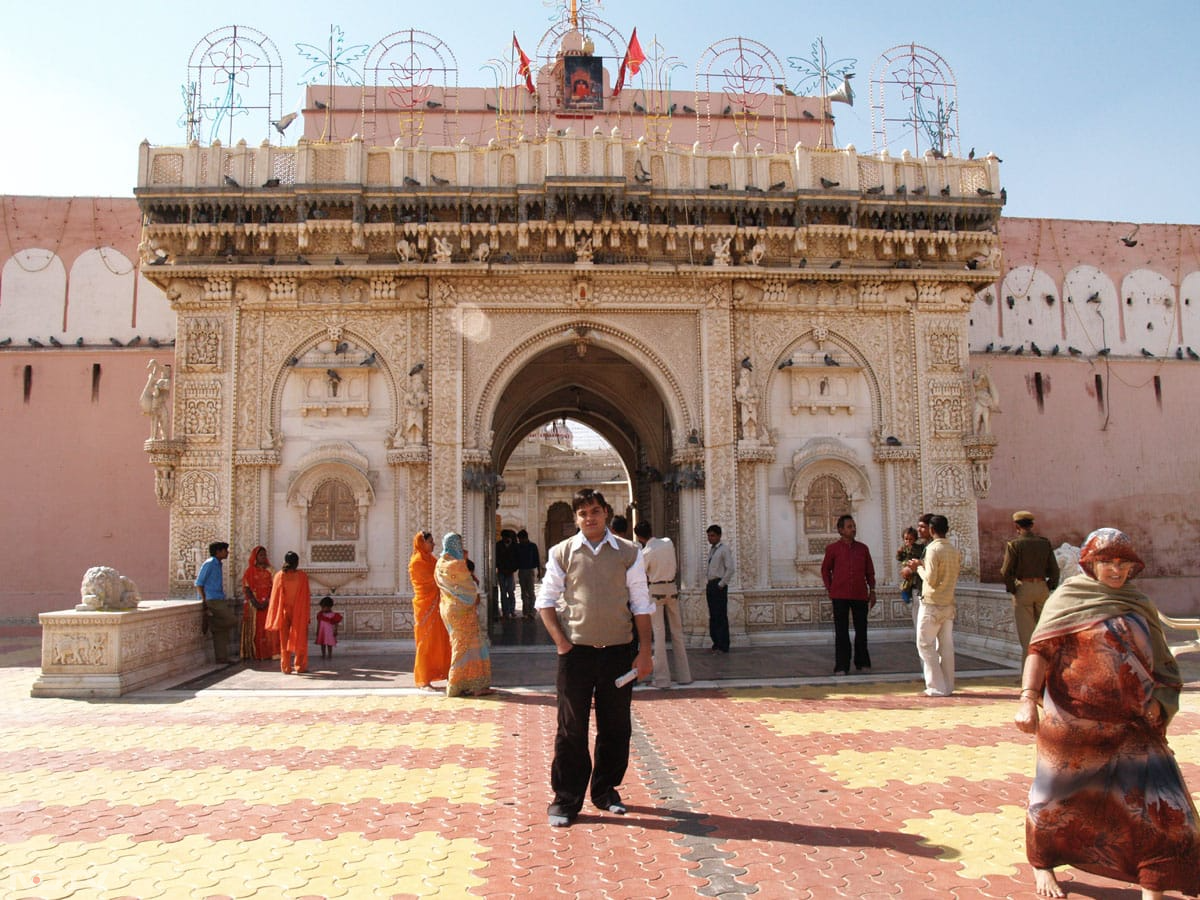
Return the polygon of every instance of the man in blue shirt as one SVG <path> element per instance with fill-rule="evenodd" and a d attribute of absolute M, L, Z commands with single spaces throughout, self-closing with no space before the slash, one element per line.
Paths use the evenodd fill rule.
<path fill-rule="evenodd" d="M 229 651 L 231 634 L 237 624 L 237 610 L 233 602 L 226 599 L 224 591 L 222 561 L 227 558 L 229 544 L 220 541 L 209 544 L 210 558 L 201 566 L 194 583 L 203 608 L 204 623 L 212 637 L 215 662 L 226 663 L 230 662 Z"/>

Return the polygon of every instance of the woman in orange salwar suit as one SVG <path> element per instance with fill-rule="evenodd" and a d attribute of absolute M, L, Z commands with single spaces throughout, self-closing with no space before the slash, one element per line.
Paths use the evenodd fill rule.
<path fill-rule="evenodd" d="M 413 673 L 416 687 L 433 691 L 432 681 L 447 679 L 450 670 L 451 650 L 448 632 L 439 611 L 440 593 L 434 575 L 437 560 L 433 553 L 434 544 L 431 533 L 418 531 L 413 540 L 413 552 L 409 565 L 410 580 L 413 586 L 414 632 L 416 649 Z"/>
<path fill-rule="evenodd" d="M 267 617 L 266 628 L 279 634 L 281 654 L 281 671 L 285 674 L 300 674 L 306 672 L 308 667 L 308 654 L 307 631 L 310 621 L 310 590 L 308 576 L 298 569 L 299 557 L 293 550 L 285 555 L 284 567 L 274 576 Z"/>
<path fill-rule="evenodd" d="M 279 636 L 277 632 L 267 630 L 266 623 L 273 580 L 273 574 L 265 547 L 257 546 L 251 551 L 249 562 L 241 580 L 245 601 L 244 606 L 241 654 L 244 659 L 267 660 L 279 655 Z"/>

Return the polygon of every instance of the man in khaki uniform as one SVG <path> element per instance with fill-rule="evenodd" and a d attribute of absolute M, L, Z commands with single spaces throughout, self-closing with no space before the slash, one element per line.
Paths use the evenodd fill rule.
<path fill-rule="evenodd" d="M 1034 515 L 1026 510 L 1019 510 L 1012 516 L 1018 536 L 1006 544 L 1001 572 L 1006 588 L 1013 596 L 1014 617 L 1023 654 L 1027 652 L 1030 639 L 1041 613 L 1042 608 L 1049 595 L 1059 584 L 1060 570 L 1049 540 L 1033 532 Z"/>

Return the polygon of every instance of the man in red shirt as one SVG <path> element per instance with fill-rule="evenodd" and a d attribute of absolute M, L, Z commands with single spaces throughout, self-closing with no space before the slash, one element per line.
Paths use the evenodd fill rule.
<path fill-rule="evenodd" d="M 836 523 L 840 539 L 827 546 L 821 568 L 822 579 L 833 605 L 835 629 L 835 675 L 848 674 L 851 658 L 851 646 L 849 636 L 849 618 L 853 615 L 855 634 L 853 653 L 855 667 L 858 672 L 869 672 L 871 667 L 867 638 L 867 625 L 868 611 L 876 604 L 875 575 L 869 548 L 856 540 L 856 525 L 851 515 L 841 515 Z"/>

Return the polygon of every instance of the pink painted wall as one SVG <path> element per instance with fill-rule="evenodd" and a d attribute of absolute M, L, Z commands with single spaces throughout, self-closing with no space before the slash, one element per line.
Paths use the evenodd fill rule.
<path fill-rule="evenodd" d="M 129 271 L 136 260 L 141 218 L 134 199 L 6 197 L 2 201 L 6 224 L 0 235 L 0 339 L 13 339 L 0 350 L 0 467 L 0 627 L 34 623 L 39 612 L 75 606 L 83 573 L 92 565 L 109 564 L 135 580 L 145 598 L 166 596 L 168 565 L 168 514 L 154 500 L 154 471 L 142 448 L 150 428 L 138 405 L 149 358 L 173 362 L 171 348 L 115 348 L 109 337 L 127 341 L 135 335 L 173 338 L 173 319 L 148 310 L 163 303 L 161 292 Z M 54 255 L 47 266 L 24 270 L 12 257 L 30 249 Z M 47 340 L 53 334 L 67 346 L 53 347 Z M 28 337 L 41 340 L 43 349 L 31 348 Z M 100 366 L 98 383 L 93 393 L 93 369 Z M 101 248 L 102 266 L 90 259 Z M 26 367 L 29 371 L 28 400 L 25 391 Z M 81 336 L 85 347 L 73 344 Z"/>
<path fill-rule="evenodd" d="M 1078 546 L 1089 531 L 1110 524 L 1131 534 L 1147 564 L 1143 585 L 1164 610 L 1180 615 L 1200 615 L 1200 403 L 1200 362 L 1187 356 L 1187 346 L 1200 350 L 1200 227 L 1143 224 L 1131 249 L 1119 240 L 1133 231 L 1133 224 L 1019 219 L 1002 222 L 1005 271 L 1027 266 L 1037 270 L 1047 288 L 1027 302 L 1018 292 L 1010 309 L 1006 292 L 1030 282 L 1026 276 L 1007 278 L 991 306 L 975 301 L 971 367 L 987 366 L 1000 393 L 1001 413 L 991 419 L 998 445 L 992 465 L 990 496 L 979 504 L 982 578 L 998 582 L 1004 542 L 1013 534 L 1011 512 L 1027 508 L 1037 514 L 1037 529 L 1056 546 L 1066 541 Z M 1067 353 L 1067 326 L 1079 307 L 1086 315 L 1107 314 L 1107 321 L 1129 326 L 1110 331 L 1114 352 L 1104 358 L 1085 346 L 1078 357 Z M 1165 285 L 1156 299 L 1165 301 L 1171 327 L 1146 330 L 1138 283 Z M 1026 340 L 1022 356 L 998 352 L 1001 345 L 1014 346 L 1023 304 L 1043 316 L 1027 334 L 1045 355 L 1037 357 Z M 1102 302 L 1088 304 L 1082 288 L 1067 277 L 1082 266 L 1094 268 Z M 1151 345 L 1159 351 L 1155 359 L 1143 358 L 1140 348 Z M 1055 294 L 1057 304 L 1046 304 L 1045 293 Z M 1058 357 L 1048 356 L 1055 343 L 1061 347 Z M 1104 402 L 1097 396 L 1098 375 Z"/>
<path fill-rule="evenodd" d="M 5 502 L 0 521 L 0 624 L 15 624 L 35 618 L 38 612 L 70 607 L 79 602 L 79 587 L 84 571 L 92 565 L 110 565 L 133 579 L 146 599 L 166 596 L 168 567 L 168 514 L 154 500 L 154 471 L 141 447 L 150 429 L 138 405 L 149 357 L 171 362 L 171 354 L 152 350 L 91 350 L 87 349 L 6 351 L 0 358 L 0 493 Z M 93 400 L 93 368 L 100 366 L 98 389 Z M 25 367 L 30 369 L 29 397 L 25 399 Z"/>

